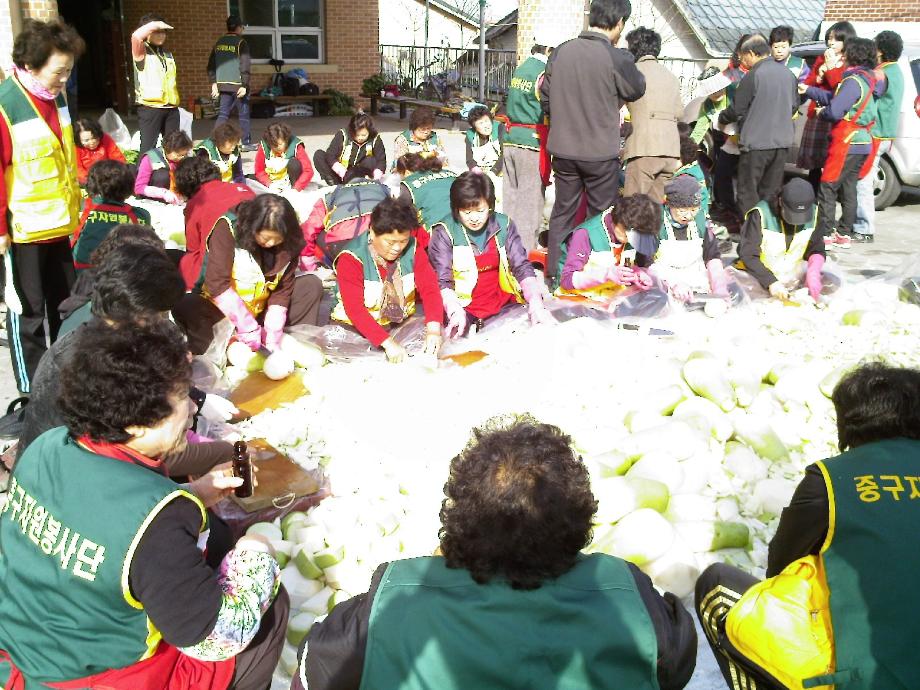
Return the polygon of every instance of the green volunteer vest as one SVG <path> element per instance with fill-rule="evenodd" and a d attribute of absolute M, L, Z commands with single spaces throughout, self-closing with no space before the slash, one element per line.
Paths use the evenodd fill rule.
<path fill-rule="evenodd" d="M 704 172 L 696 160 L 692 163 L 681 167 L 673 173 L 673 178 L 684 174 L 690 176 L 697 180 L 700 186 L 701 198 L 701 204 L 700 209 L 695 218 L 698 228 L 705 228 L 710 204 L 710 196 Z"/>
<path fill-rule="evenodd" d="M 766 201 L 760 201 L 748 213 L 756 209 L 759 213 L 762 233 L 760 258 L 765 267 L 772 272 L 779 281 L 786 282 L 798 277 L 802 271 L 800 266 L 817 223 L 817 205 L 811 220 L 792 236 L 787 247 L 786 236 L 783 226 Z"/>
<path fill-rule="evenodd" d="M 390 322 L 381 315 L 383 295 L 383 283 L 370 249 L 367 235 L 363 234 L 351 241 L 335 258 L 334 265 L 343 254 L 349 254 L 361 263 L 364 275 L 364 304 L 374 319 L 383 326 L 389 325 Z M 409 318 L 415 311 L 416 294 L 414 276 L 414 264 L 417 241 L 412 238 L 398 261 L 398 267 L 402 279 L 405 302 L 404 316 Z M 336 282 L 334 293 L 334 305 L 331 315 L 333 319 L 345 323 L 351 323 L 344 308 Z"/>
<path fill-rule="evenodd" d="M 390 196 L 388 188 L 379 182 L 365 178 L 357 178 L 347 183 L 334 188 L 325 196 L 325 203 L 328 210 L 324 223 L 324 227 L 327 232 L 337 225 L 341 223 L 365 216 L 369 217 L 378 204 Z"/>
<path fill-rule="evenodd" d="M 437 132 L 433 131 L 428 139 L 423 142 L 417 142 L 413 140 L 411 130 L 407 129 L 401 133 L 408 145 L 408 153 L 429 154 L 433 154 L 440 144 Z"/>
<path fill-rule="evenodd" d="M 506 103 L 506 113 L 511 123 L 534 125 L 544 123 L 544 117 L 537 84 L 546 69 L 546 62 L 532 56 L 522 62 L 512 75 Z M 534 129 L 522 127 L 513 127 L 508 130 L 504 139 L 504 146 L 514 146 L 539 151 L 539 137 Z"/>
<path fill-rule="evenodd" d="M 468 306 L 472 300 L 472 294 L 479 277 L 479 271 L 469 237 L 465 228 L 460 222 L 454 219 L 452 214 L 448 214 L 431 227 L 433 235 L 436 227 L 443 227 L 449 235 L 453 246 L 452 257 L 452 273 L 454 280 L 454 289 L 463 307 Z M 519 285 L 511 270 L 505 247 L 510 219 L 504 214 L 493 212 L 493 216 L 499 227 L 499 231 L 495 235 L 499 257 L 499 285 L 502 291 L 515 296 L 516 301 L 523 303 L 524 299 Z"/>
<path fill-rule="evenodd" d="M 286 159 L 290 159 L 295 157 L 297 147 L 303 143 L 297 136 L 292 136 L 291 140 L 284 154 L 283 154 Z M 263 154 L 266 160 L 272 156 L 271 148 L 268 145 L 263 139 L 260 144 Z"/>
<path fill-rule="evenodd" d="M 146 154 L 150 161 L 152 171 L 163 169 L 169 167 L 168 161 L 162 148 L 154 148 L 149 150 Z"/>
<path fill-rule="evenodd" d="M 805 66 L 805 62 L 801 57 L 793 55 L 789 55 L 784 63 L 787 66 L 797 79 L 800 77 Z"/>
<path fill-rule="evenodd" d="M 901 107 L 905 87 L 903 74 L 897 62 L 891 62 L 880 65 L 887 80 L 887 88 L 885 93 L 879 98 L 875 100 L 877 111 L 876 127 L 873 133 L 877 139 L 891 140 L 896 138 L 901 112 Z"/>
<path fill-rule="evenodd" d="M 151 225 L 151 218 L 149 212 L 145 209 L 132 206 L 128 204 L 105 200 L 101 197 L 97 196 L 87 200 L 86 218 L 76 241 L 73 246 L 73 258 L 78 267 L 84 267 L 90 264 L 92 253 L 107 236 L 114 227 L 120 224 L 130 224 Z"/>
<path fill-rule="evenodd" d="M 152 470 L 89 452 L 77 444 L 62 426 L 42 434 L 18 460 L 10 485 L 9 500 L 0 513 L 0 647 L 6 650 L 27 679 L 36 683 L 70 680 L 133 664 L 152 656 L 162 638 L 130 590 L 127 578 L 136 547 L 152 519 L 170 502 L 182 496 L 194 502 L 201 510 L 203 532 L 207 525 L 204 505 L 173 482 Z"/>
<path fill-rule="evenodd" d="M 916 548 L 920 518 L 920 441 L 899 438 L 864 445 L 818 464 L 826 481 L 830 510 L 828 535 L 822 550 L 829 591 L 837 670 L 833 678 L 848 690 L 920 688 L 920 666 L 916 660 L 917 642 L 920 637 L 920 591 L 916 586 L 917 574 L 920 570 L 920 549 Z"/>
<path fill-rule="evenodd" d="M 341 129 L 340 133 L 343 139 L 343 146 L 342 151 L 337 162 L 347 168 L 357 164 L 363 148 L 364 158 L 372 157 L 374 147 L 380 139 L 379 134 L 360 145 L 354 142 L 349 136 L 345 129 Z"/>
<path fill-rule="evenodd" d="M 451 186 L 458 176 L 455 172 L 448 170 L 443 170 L 438 172 L 425 172 L 413 173 L 406 177 L 402 183 L 409 191 L 413 202 L 419 213 L 419 220 L 430 233 L 432 225 L 451 214 L 450 197 Z"/>
<path fill-rule="evenodd" d="M 534 590 L 515 590 L 503 582 L 475 583 L 466 570 L 447 568 L 442 557 L 427 557 L 393 562 L 388 566 L 373 600 L 360 690 L 456 690 L 518 688 L 533 690 L 568 688 L 628 688 L 632 690 L 657 689 L 657 642 L 654 629 L 626 562 L 604 554 L 582 555 L 570 571 Z"/>
<path fill-rule="evenodd" d="M 216 82 L 220 84 L 242 85 L 242 78 L 240 70 L 240 46 L 244 39 L 238 34 L 226 34 L 217 41 L 214 47 Z"/>
<path fill-rule="evenodd" d="M 838 92 L 846 80 L 853 79 L 858 83 L 861 93 L 860 97 L 843 118 L 854 122 L 863 127 L 871 127 L 877 120 L 878 116 L 876 100 L 868 83 L 861 75 L 853 74 L 844 78 L 838 86 Z M 872 138 L 871 129 L 857 129 L 849 140 L 848 144 L 872 144 Z M 865 106 L 861 114 L 857 114 L 865 102 Z"/>
<path fill-rule="evenodd" d="M 662 216 L 662 222 L 659 234 L 659 240 L 666 240 L 670 238 L 670 234 L 673 230 L 672 223 L 673 219 L 668 206 L 664 204 Z M 700 238 L 705 239 L 706 235 L 706 227 L 705 220 L 701 226 L 697 221 L 698 215 L 692 222 L 691 232 L 695 232 Z"/>
<path fill-rule="evenodd" d="M 238 144 L 227 158 L 225 159 L 212 140 L 208 137 L 192 149 L 196 152 L 205 151 L 210 161 L 217 167 L 221 174 L 221 180 L 224 182 L 230 182 L 233 178 L 233 168 L 236 162 L 241 157 L 241 149 Z"/>
<path fill-rule="evenodd" d="M 474 148 L 479 145 L 478 140 L 478 133 L 472 127 L 465 132 L 466 141 Z M 489 142 L 495 142 L 499 140 L 499 125 L 495 124 L 489 138 Z"/>

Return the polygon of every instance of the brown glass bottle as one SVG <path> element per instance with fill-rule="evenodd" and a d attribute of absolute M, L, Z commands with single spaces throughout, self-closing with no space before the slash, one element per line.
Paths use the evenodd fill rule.
<path fill-rule="evenodd" d="M 251 460 L 245 441 L 236 441 L 234 447 L 233 472 L 235 476 L 243 479 L 243 484 L 238 487 L 234 490 L 235 496 L 239 498 L 248 498 L 252 496 L 254 491 L 253 482 L 253 470 Z"/>

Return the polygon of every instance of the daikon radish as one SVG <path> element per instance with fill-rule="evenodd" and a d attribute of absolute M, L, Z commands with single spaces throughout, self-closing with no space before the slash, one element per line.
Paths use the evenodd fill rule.
<path fill-rule="evenodd" d="M 683 470 L 678 461 L 667 454 L 659 451 L 646 454 L 635 463 L 626 473 L 627 479 L 634 478 L 642 478 L 657 481 L 666 485 L 670 493 L 675 492 L 681 485 L 683 481 Z"/>
<path fill-rule="evenodd" d="M 708 399 L 694 396 L 683 401 L 674 410 L 673 417 L 688 423 L 719 441 L 726 441 L 734 431 L 730 420 L 720 407 Z"/>
<path fill-rule="evenodd" d="M 742 548 L 748 545 L 750 538 L 749 528 L 744 524 L 738 522 L 706 521 L 677 522 L 674 527 L 680 539 L 683 539 L 687 546 L 694 552 L 705 552 L 728 548 Z"/>
<path fill-rule="evenodd" d="M 657 587 L 672 593 L 679 598 L 688 597 L 694 590 L 696 581 L 700 574 L 696 556 L 679 537 L 674 539 L 671 547 L 664 554 L 640 567 L 653 581 Z"/>
<path fill-rule="evenodd" d="M 669 492 L 667 486 L 661 482 L 639 477 L 612 477 L 598 480 L 592 484 L 592 490 L 598 502 L 598 510 L 595 516 L 595 523 L 600 524 L 617 522 L 626 515 L 640 508 L 647 508 L 660 512 L 666 510 L 669 498 Z"/>
<path fill-rule="evenodd" d="M 674 529 L 670 523 L 656 511 L 648 508 L 642 508 L 625 516 L 615 525 L 601 535 L 592 546 L 593 550 L 602 552 L 619 557 L 641 566 L 663 555 L 672 546 L 674 539 Z"/>
<path fill-rule="evenodd" d="M 714 402 L 724 411 L 728 412 L 736 407 L 735 393 L 727 377 L 725 364 L 721 360 L 711 357 L 700 357 L 695 359 L 691 359 L 684 365 L 682 373 L 685 380 L 695 393 Z"/>

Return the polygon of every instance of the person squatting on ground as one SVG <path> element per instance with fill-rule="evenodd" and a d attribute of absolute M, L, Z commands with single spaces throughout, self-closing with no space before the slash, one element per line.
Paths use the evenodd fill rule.
<path fill-rule="evenodd" d="M 373 118 L 362 111 L 352 116 L 346 128 L 336 133 L 325 151 L 319 149 L 314 153 L 313 162 L 315 170 L 327 185 L 336 185 L 348 182 L 357 177 L 380 179 L 387 169 L 387 159 L 384 143 L 377 131 Z"/>
<path fill-rule="evenodd" d="M 110 136 L 104 133 L 98 122 L 92 119 L 82 118 L 73 123 L 77 158 L 77 175 L 79 184 L 85 187 L 90 169 L 96 162 L 104 160 L 113 160 L 125 163 L 125 158 L 121 150 Z"/>
<path fill-rule="evenodd" d="M 920 372 L 871 362 L 846 374 L 831 394 L 837 418 L 840 455 L 808 466 L 788 506 L 782 512 L 776 533 L 769 546 L 766 576 L 793 578 L 804 569 L 821 573 L 811 587 L 822 589 L 830 604 L 824 610 L 800 610 L 798 629 L 806 629 L 809 637 L 802 646 L 812 646 L 823 621 L 829 620 L 831 645 L 827 667 L 815 686 L 849 685 L 851 681 L 865 688 L 920 688 L 920 666 L 916 662 L 916 641 L 920 635 L 920 619 L 915 614 L 920 598 L 913 583 L 920 561 L 914 538 L 920 523 L 915 505 L 904 492 L 915 493 L 920 450 Z M 726 564 L 714 564 L 702 573 L 696 585 L 696 609 L 707 639 L 730 689 L 758 690 L 801 686 L 805 679 L 788 666 L 789 658 L 768 650 L 796 650 L 800 642 L 779 637 L 794 627 L 752 629 L 760 646 L 753 650 L 769 668 L 741 654 L 726 631 L 726 617 L 747 589 L 761 584 L 751 575 Z M 746 623 L 741 613 L 738 625 Z"/>
<path fill-rule="evenodd" d="M 256 180 L 273 192 L 280 193 L 290 189 L 301 192 L 309 185 L 314 173 L 304 142 L 293 134 L 287 124 L 273 121 L 266 129 L 257 149 L 254 167 Z"/>
<path fill-rule="evenodd" d="M 386 199 L 376 206 L 371 215 L 369 233 L 357 237 L 338 254 L 334 262 L 337 285 L 336 302 L 332 310 L 332 319 L 352 326 L 374 346 L 383 349 L 389 361 L 398 363 L 406 358 L 406 349 L 391 336 L 387 327 L 399 325 L 415 313 L 417 302 L 421 299 L 426 325 L 424 353 L 437 356 L 442 340 L 441 327 L 444 315 L 443 305 L 437 278 L 427 256 L 417 239 L 419 234 L 428 234 L 418 224 L 417 211 L 412 205 L 398 200 Z"/>
<path fill-rule="evenodd" d="M 413 205 L 419 213 L 419 219 L 426 231 L 430 234 L 433 225 L 450 214 L 450 191 L 453 183 L 459 175 L 448 169 L 443 168 L 441 160 L 435 157 L 424 158 L 418 154 L 406 154 L 397 161 L 396 170 L 402 179 L 399 190 L 399 197 L 404 201 Z M 423 248 L 427 247 L 427 238 L 423 238 Z"/>
<path fill-rule="evenodd" d="M 446 166 L 448 162 L 445 150 L 434 128 L 436 123 L 436 114 L 432 109 L 426 106 L 415 108 L 410 116 L 408 129 L 397 135 L 394 145 L 394 167 L 396 161 L 407 153 L 416 153 L 425 158 L 435 156 L 441 159 L 442 164 Z"/>
<path fill-rule="evenodd" d="M 209 160 L 220 172 L 222 181 L 244 184 L 246 179 L 243 174 L 242 161 L 242 152 L 240 144 L 242 134 L 239 127 L 233 123 L 226 121 L 215 126 L 210 138 L 205 139 L 193 148 L 194 153 Z"/>
<path fill-rule="evenodd" d="M 549 226 L 547 268 L 550 279 L 555 277 L 563 237 L 574 225 L 583 194 L 587 194 L 587 217 L 594 217 L 616 202 L 619 191 L 620 120 L 619 109 L 623 102 L 632 102 L 642 97 L 646 89 L 645 78 L 637 69 L 632 54 L 615 46 L 631 13 L 630 0 L 595 0 L 591 4 L 588 29 L 556 49 L 549 58 L 540 91 L 544 113 L 551 119 L 547 149 L 553 156 L 552 168 L 555 175 L 556 195 Z"/>
<path fill-rule="evenodd" d="M 567 436 L 559 428 L 524 418 L 475 430 L 468 446 L 452 461 L 441 508 L 440 555 L 382 563 L 372 577 L 369 591 L 336 606 L 324 622 L 315 624 L 303 644 L 291 690 L 343 690 L 397 688 L 410 676 L 419 687 L 459 690 L 463 688 L 527 687 L 536 690 L 565 687 L 675 690 L 686 685 L 694 671 L 697 640 L 691 617 L 672 593 L 660 594 L 637 567 L 611 555 L 582 553 L 591 539 L 591 523 L 597 507 L 587 472 Z"/>
<path fill-rule="evenodd" d="M 80 192 L 77 180 L 76 155 L 73 132 L 63 90 L 76 59 L 84 52 L 85 44 L 73 28 L 59 21 L 45 22 L 26 20 L 14 43 L 12 53 L 12 74 L 0 84 L 0 167 L 5 181 L 0 187 L 0 255 L 4 255 L 8 274 L 5 296 L 10 357 L 18 391 L 29 394 L 33 374 L 48 346 L 56 340 L 61 323 L 57 307 L 68 295 L 75 278 L 69 236 L 77 226 L 80 210 Z"/>
<path fill-rule="evenodd" d="M 177 165 L 189 155 L 192 149 L 192 141 L 182 130 L 175 130 L 164 136 L 162 147 L 149 150 L 140 160 L 134 186 L 135 196 L 144 197 L 176 205 L 183 203 L 185 199 L 177 191 L 175 183 L 175 172 Z"/>

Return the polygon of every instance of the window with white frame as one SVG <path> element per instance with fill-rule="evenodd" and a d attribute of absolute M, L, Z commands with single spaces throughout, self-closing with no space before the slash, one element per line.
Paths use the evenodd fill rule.
<path fill-rule="evenodd" d="M 254 63 L 265 63 L 272 58 L 281 59 L 289 63 L 321 63 L 323 59 L 323 0 L 228 0 L 229 14 L 239 15 L 245 26 L 244 35 L 249 45 L 251 58 Z"/>

